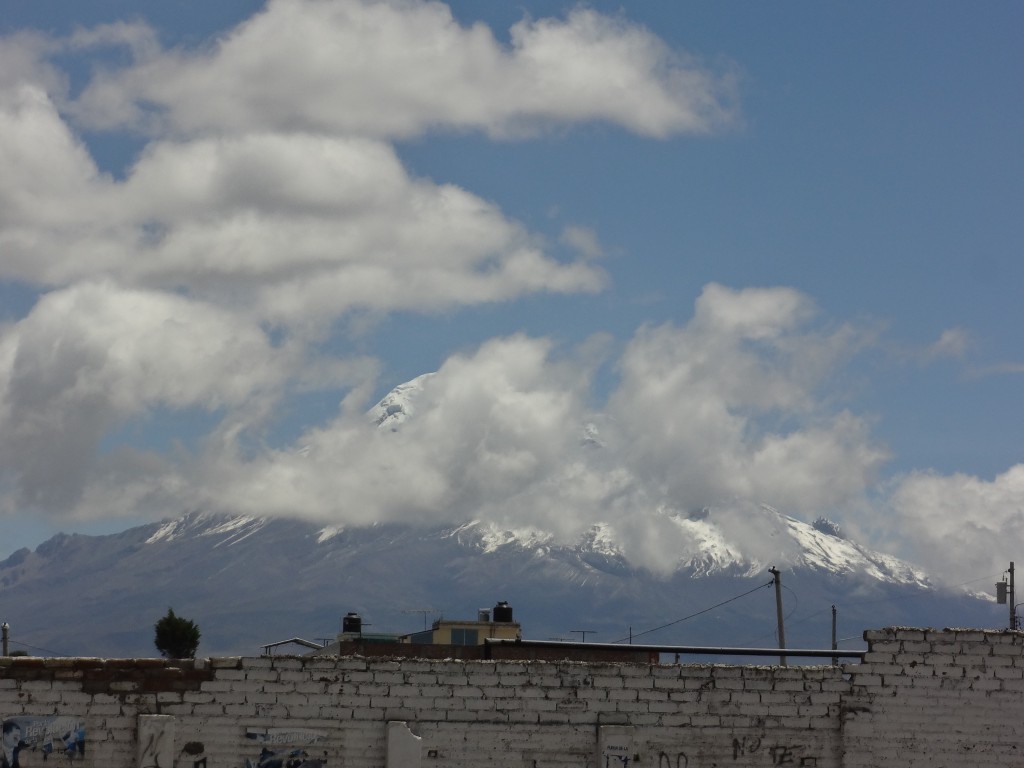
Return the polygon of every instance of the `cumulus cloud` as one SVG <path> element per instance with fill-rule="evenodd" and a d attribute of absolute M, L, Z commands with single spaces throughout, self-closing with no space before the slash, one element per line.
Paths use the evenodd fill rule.
<path fill-rule="evenodd" d="M 690 542 L 673 519 L 708 505 L 728 504 L 738 509 L 749 499 L 772 502 L 792 512 L 811 514 L 854 507 L 862 502 L 886 453 L 873 443 L 864 422 L 847 412 L 830 412 L 817 394 L 826 373 L 819 359 L 840 360 L 853 344 L 853 332 L 827 329 L 816 323 L 807 298 L 791 289 L 732 290 L 712 284 L 699 299 L 696 317 L 686 326 L 640 330 L 620 357 L 621 381 L 605 407 L 595 409 L 591 381 L 595 356 L 558 349 L 547 339 L 516 336 L 487 342 L 474 352 L 450 357 L 435 374 L 416 381 L 415 415 L 384 430 L 358 408 L 343 408 L 332 422 L 309 430 L 290 447 L 250 452 L 233 439 L 209 445 L 184 496 L 201 508 L 261 515 L 299 515 L 335 525 L 391 521 L 431 524 L 480 519 L 508 528 L 536 527 L 572 542 L 596 524 L 611 526 L 629 557 L 658 569 L 670 569 Z M 751 537 L 750 552 L 764 547 Z"/>
<path fill-rule="evenodd" d="M 387 520 L 430 523 L 484 519 L 506 527 L 538 526 L 570 541 L 599 523 L 612 529 L 631 559 L 669 569 L 686 543 L 677 520 L 727 499 L 738 521 L 751 499 L 807 516 L 862 508 L 886 456 L 862 417 L 836 405 L 827 387 L 869 338 L 862 329 L 829 324 L 806 295 L 789 288 L 705 287 L 688 322 L 643 327 L 615 354 L 606 338 L 565 350 L 548 339 L 513 334 L 450 357 L 422 385 L 416 417 L 394 431 L 377 429 L 364 413 L 380 362 L 346 353 L 345 322 L 354 315 L 436 312 L 542 294 L 590 293 L 606 287 L 599 232 L 571 225 L 559 237 L 571 259 L 549 254 L 546 240 L 470 190 L 409 173 L 391 142 L 437 131 L 469 131 L 508 140 L 597 120 L 649 138 L 701 134 L 726 128 L 737 118 L 733 73 L 709 69 L 637 24 L 581 7 L 560 18 L 523 19 L 501 43 L 485 25 L 460 25 L 443 4 L 405 0 L 278 0 L 201 48 L 163 48 L 155 31 L 141 23 L 82 28 L 63 40 L 27 32 L 2 39 L 0 52 L 0 280 L 31 285 L 40 295 L 30 312 L 0 330 L 0 509 L 82 518 L 175 514 L 189 508 L 304 516 L 336 525 Z M 985 518 L 993 503 L 1019 507 L 1017 470 L 988 483 L 973 478 L 912 475 L 893 489 L 886 535 L 908 540 L 927 524 L 929 506 L 946 499 L 940 530 L 950 531 L 957 499 L 978 535 L 967 549 L 982 558 L 985 535 L 1015 530 L 1020 522 L 1009 511 Z M 267 437 L 274 413 L 310 389 L 335 394 L 338 405 L 293 440 Z M 132 130 L 140 151 L 125 167 L 109 172 L 96 164 L 83 135 Z M 197 436 L 174 447 L 124 435 L 145 420 L 199 414 Z M 112 45 L 129 55 L 105 58 L 81 84 L 61 68 L 65 57 L 87 57 Z M 927 353 L 934 359 L 964 354 L 967 333 L 953 328 Z M 591 384 L 596 371 L 614 353 L 611 393 Z"/>
<path fill-rule="evenodd" d="M 914 472 L 893 482 L 887 505 L 880 506 L 869 522 L 874 526 L 873 534 L 896 544 L 911 557 L 937 575 L 950 577 L 988 572 L 999 574 L 1015 556 L 1014 548 L 1024 535 L 1024 465 L 1019 464 L 989 480 L 961 473 L 945 476 L 930 472 Z M 950 543 L 955 541 L 957 566 L 974 570 L 951 572 Z"/>
<path fill-rule="evenodd" d="M 277 446 L 258 440 L 262 425 L 291 388 L 358 389 L 374 368 L 306 364 L 310 350 L 301 344 L 275 346 L 258 326 L 233 313 L 172 294 L 90 283 L 46 295 L 27 318 L 5 329 L 0 344 L 0 428 L 5 437 L 0 458 L 17 494 L 5 500 L 85 519 L 137 512 L 141 505 L 158 515 L 195 507 L 225 512 L 306 517 L 334 526 L 384 521 L 431 524 L 484 520 L 508 529 L 537 528 L 573 542 L 597 524 L 608 529 L 632 561 L 667 572 L 696 545 L 684 521 L 710 505 L 746 556 L 779 556 L 755 530 L 749 504 L 759 500 L 804 517 L 862 512 L 886 456 L 861 418 L 830 405 L 823 386 L 860 344 L 856 329 L 823 324 L 806 296 L 787 288 L 735 290 L 710 284 L 699 298 L 690 323 L 640 329 L 617 358 L 618 383 L 603 404 L 594 395 L 592 377 L 602 358 L 589 349 L 563 350 L 547 339 L 519 335 L 490 341 L 471 352 L 451 356 L 433 375 L 417 380 L 416 413 L 394 429 L 381 429 L 365 412 L 365 400 L 343 400 L 333 419 L 305 430 L 292 444 Z M 908 541 L 919 527 L 921 547 L 906 546 L 926 563 L 929 547 L 957 528 L 963 508 L 976 510 L 976 541 L 965 541 L 980 554 L 992 534 L 1018 522 L 1021 512 L 987 520 L 982 515 L 999 501 L 1013 501 L 1021 476 L 1012 473 L 990 485 L 968 478 L 911 477 L 893 491 L 890 526 L 872 535 Z M 157 409 L 211 412 L 215 425 L 196 447 L 169 452 L 128 444 L 108 452 L 100 448 L 111 428 Z"/>
<path fill-rule="evenodd" d="M 515 510 L 514 503 L 562 472 L 566 454 L 574 454 L 583 417 L 581 387 L 585 379 L 578 369 L 549 359 L 550 343 L 544 340 L 514 337 L 487 343 L 470 356 L 455 355 L 423 383 L 416 405 L 417 414 L 396 431 L 380 430 L 364 413 L 342 412 L 335 421 L 302 435 L 293 449 L 273 451 L 251 460 L 226 452 L 210 466 L 211 482 L 204 485 L 204 506 L 222 509 L 238 509 L 252 513 L 299 514 L 326 521 L 362 524 L 383 520 L 430 523 L 463 520 L 476 516 L 522 520 L 545 512 L 531 509 Z"/>
<path fill-rule="evenodd" d="M 131 67 L 98 73 L 78 99 L 73 112 L 83 123 L 96 128 L 129 127 L 188 135 L 263 129 L 290 132 L 342 133 L 391 138 L 411 137 L 435 128 L 483 131 L 493 136 L 530 134 L 547 125 L 596 120 L 612 122 L 644 135 L 661 137 L 681 133 L 705 133 L 727 124 L 734 118 L 734 77 L 711 71 L 669 47 L 652 32 L 622 19 L 579 7 L 562 19 L 523 20 L 511 29 L 511 45 L 500 45 L 486 25 L 460 26 L 445 4 L 400 0 L 276 0 L 206 50 L 197 52 L 168 51 L 155 54 L 146 46 Z"/>
<path fill-rule="evenodd" d="M 170 294 L 124 290 L 107 283 L 88 283 L 45 295 L 25 318 L 0 334 L 0 459 L 7 476 L 13 476 L 23 503 L 62 512 L 75 506 L 91 472 L 101 440 L 118 423 L 154 408 L 231 412 L 233 421 L 259 419 L 282 392 L 292 370 L 301 359 L 294 348 L 273 348 L 258 327 L 243 324 L 226 312 Z"/>
<path fill-rule="evenodd" d="M 809 324 L 815 310 L 806 296 L 789 288 L 733 290 L 710 284 L 698 299 L 694 319 L 687 327 L 664 326 L 639 330 L 620 361 L 621 385 L 612 396 L 608 409 L 620 427 L 630 461 L 652 486 L 664 488 L 671 498 L 686 498 L 689 506 L 698 508 L 733 496 L 758 499 L 798 512 L 844 505 L 861 495 L 886 456 L 869 442 L 866 423 L 851 414 L 830 412 L 817 392 L 858 344 L 856 331 L 846 327 L 830 332 Z M 775 427 L 795 419 L 799 429 L 781 430 Z"/>
<path fill-rule="evenodd" d="M 0 181 L 0 202 L 4 202 L 0 244 L 10 256 L 0 268 L 3 277 L 59 286 L 100 276 L 134 285 L 162 288 L 187 288 L 192 295 L 214 302 L 233 304 L 279 324 L 329 322 L 353 310 L 429 310 L 510 299 L 531 292 L 595 292 L 605 284 L 604 272 L 586 261 L 562 262 L 544 254 L 537 240 L 493 205 L 460 188 L 409 177 L 390 146 L 373 140 L 305 135 L 248 134 L 240 137 L 151 144 L 123 182 L 102 175 L 42 91 L 24 86 L 0 115 L 0 156 L 9 172 Z"/>

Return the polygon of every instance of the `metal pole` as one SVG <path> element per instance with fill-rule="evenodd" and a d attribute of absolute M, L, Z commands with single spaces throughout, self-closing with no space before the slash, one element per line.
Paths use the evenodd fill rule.
<path fill-rule="evenodd" d="M 772 567 L 768 569 L 774 578 L 776 599 L 779 649 L 784 651 L 786 646 L 785 641 L 783 611 L 781 589 L 781 574 L 776 568 Z M 787 666 L 786 654 L 779 654 L 780 666 Z"/>
<path fill-rule="evenodd" d="M 838 650 L 837 631 L 837 610 L 835 605 L 833 603 L 832 608 L 832 650 Z M 832 660 L 833 666 L 838 666 L 838 657 L 834 656 Z"/>
<path fill-rule="evenodd" d="M 1012 631 L 1017 629 L 1015 596 L 1014 593 L 1014 562 L 1011 560 L 1009 568 L 1009 608 L 1010 630 Z"/>
<path fill-rule="evenodd" d="M 0 630 L 2 630 L 2 657 L 9 657 L 9 625 L 6 621 L 0 626 Z"/>

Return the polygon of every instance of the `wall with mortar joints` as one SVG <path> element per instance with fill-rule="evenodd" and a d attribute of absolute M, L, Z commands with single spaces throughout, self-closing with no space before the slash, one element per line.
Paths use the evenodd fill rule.
<path fill-rule="evenodd" d="M 870 650 L 862 664 L 831 667 L 613 664 L 608 662 L 478 661 L 316 657 L 229 658 L 183 663 L 158 660 L 0 659 L 0 715 L 77 716 L 85 719 L 88 762 L 106 768 L 140 768 L 138 737 L 141 714 L 173 717 L 174 768 L 240 768 L 258 757 L 260 744 L 307 736 L 310 756 L 325 759 L 327 768 L 385 768 L 387 722 L 401 720 L 422 740 L 423 766 L 457 768 L 480 765 L 550 768 L 593 765 L 598 728 L 605 725 L 632 729 L 630 766 L 668 768 L 713 765 L 755 766 L 1018 765 L 1024 750 L 1020 724 L 1024 719 L 1024 637 L 1021 633 L 894 629 L 866 632 Z"/>
<path fill-rule="evenodd" d="M 975 630 L 921 630 L 896 628 L 865 633 L 871 648 L 862 665 L 851 667 L 851 691 L 843 697 L 841 708 L 846 765 L 852 767 L 885 764 L 912 766 L 1005 766 L 1018 764 L 1024 752 L 1024 635 L 1017 632 L 990 632 Z"/>

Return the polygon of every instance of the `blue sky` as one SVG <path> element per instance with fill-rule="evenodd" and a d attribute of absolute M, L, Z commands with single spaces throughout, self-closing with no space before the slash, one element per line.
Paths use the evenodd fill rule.
<path fill-rule="evenodd" d="M 1022 290 L 1024 181 L 1021 6 L 1010 3 L 790 3 L 449 3 L 20 3 L 0 0 L 0 509 L 7 520 L 1 555 L 60 531 L 101 532 L 194 509 L 303 516 L 330 524 L 482 517 L 504 526 L 552 525 L 567 539 L 600 521 L 638 530 L 633 551 L 653 559 L 659 515 L 740 500 L 766 503 L 806 520 L 825 514 L 865 543 L 963 579 L 1001 569 L 1024 532 Z M 363 412 L 395 385 L 432 370 L 419 407 L 435 418 L 385 440 L 367 427 Z M 599 455 L 579 448 L 584 424 L 601 434 Z"/>

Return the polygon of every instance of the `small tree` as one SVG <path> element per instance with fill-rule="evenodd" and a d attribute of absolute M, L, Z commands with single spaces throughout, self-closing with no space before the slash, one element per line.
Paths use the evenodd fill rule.
<path fill-rule="evenodd" d="M 165 658 L 194 658 L 199 642 L 201 633 L 197 625 L 192 621 L 175 615 L 173 609 L 169 608 L 167 614 L 155 623 L 155 646 Z"/>

